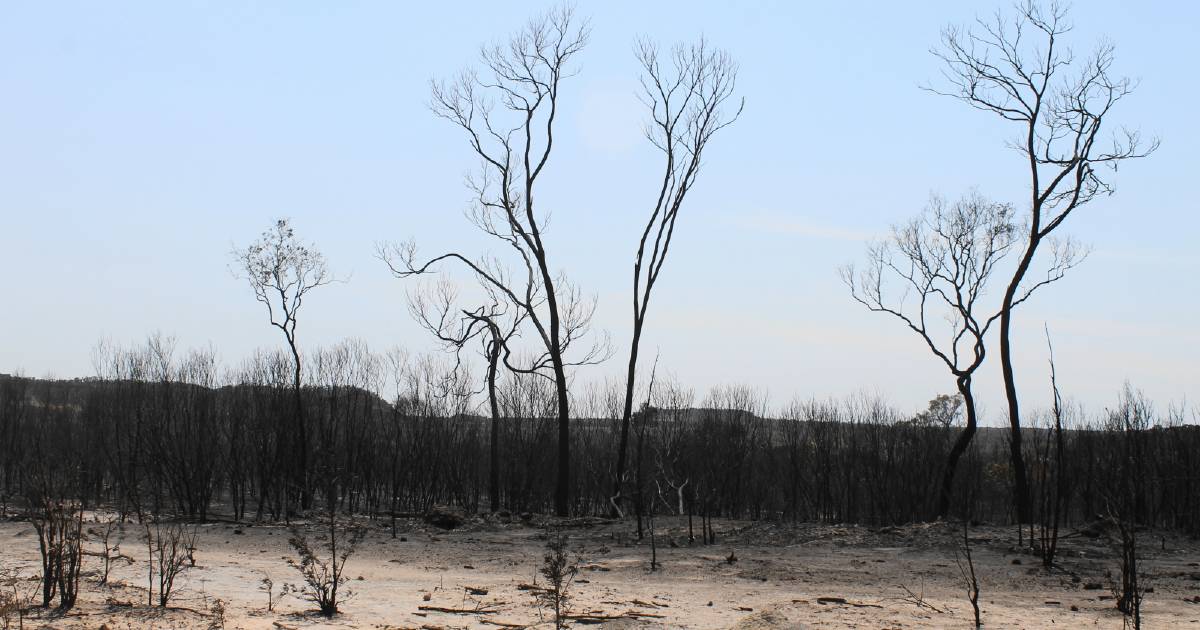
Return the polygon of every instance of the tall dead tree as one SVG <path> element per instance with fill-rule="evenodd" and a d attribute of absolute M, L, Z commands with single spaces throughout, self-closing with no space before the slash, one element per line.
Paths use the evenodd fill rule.
<path fill-rule="evenodd" d="M 1067 473 L 1065 464 L 1066 448 L 1063 423 L 1064 415 L 1063 400 L 1058 386 L 1053 349 L 1048 324 L 1045 328 L 1049 359 L 1053 425 L 1052 432 L 1054 456 L 1049 456 L 1051 436 L 1047 436 L 1044 452 L 1039 453 L 1040 465 L 1040 528 L 1039 533 L 1040 553 L 1044 567 L 1048 569 L 1053 567 L 1058 547 L 1060 524 L 1065 507 L 1068 485 Z"/>
<path fill-rule="evenodd" d="M 333 281 L 323 255 L 311 245 L 306 245 L 296 237 L 288 219 L 278 219 L 272 228 L 262 233 L 259 239 L 245 248 L 232 250 L 235 274 L 246 280 L 252 289 L 257 300 L 265 305 L 268 311 L 270 324 L 283 332 L 293 360 L 294 413 L 292 430 L 289 440 L 296 467 L 294 481 L 298 480 L 301 504 L 307 508 L 311 501 L 308 456 L 310 447 L 304 415 L 304 406 L 302 396 L 302 365 L 296 337 L 298 315 L 304 300 L 310 291 Z"/>
<path fill-rule="evenodd" d="M 624 478 L 635 392 L 638 353 L 650 297 L 666 259 L 679 213 L 698 176 L 704 151 L 712 137 L 740 117 L 745 100 L 738 100 L 736 110 L 730 111 L 728 106 L 734 97 L 738 67 L 725 51 L 713 49 L 702 39 L 696 44 L 675 46 L 664 61 L 657 46 L 645 40 L 637 44 L 636 55 L 643 69 L 641 101 L 649 110 L 651 119 L 646 128 L 646 137 L 663 154 L 664 168 L 656 199 L 639 239 L 633 267 L 633 323 L 613 492 L 613 510 L 618 510 Z"/>
<path fill-rule="evenodd" d="M 431 105 L 435 114 L 460 127 L 481 164 L 481 174 L 467 180 L 476 200 L 467 216 L 474 225 L 516 252 L 518 276 L 510 279 L 500 272 L 497 261 L 451 252 L 418 262 L 415 244 L 381 246 L 380 254 L 397 277 L 426 273 L 443 261 L 455 261 L 468 267 L 485 286 L 490 286 L 519 310 L 536 332 L 540 354 L 530 362 L 514 366 L 505 352 L 505 365 L 516 372 L 543 375 L 554 383 L 557 403 L 558 439 L 554 506 L 557 514 L 566 516 L 570 510 L 570 430 L 568 368 L 593 363 L 606 356 L 606 344 L 595 344 L 578 359 L 569 358 L 569 349 L 589 331 L 594 305 L 561 273 L 553 270 L 544 237 L 548 217 L 535 207 L 535 191 L 552 154 L 562 80 L 570 76 L 569 63 L 584 47 L 589 33 L 586 21 L 578 21 L 570 7 L 561 7 L 534 19 L 504 44 L 484 48 L 480 56 L 486 72 L 466 71 L 453 81 L 433 84 Z"/>
<path fill-rule="evenodd" d="M 1110 139 L 1100 135 L 1115 106 L 1137 86 L 1133 80 L 1113 75 L 1114 46 L 1103 41 L 1089 58 L 1077 59 L 1061 40 L 1071 30 L 1065 5 L 1027 0 L 1018 6 L 1014 17 L 997 13 L 989 19 L 978 19 L 974 28 L 947 27 L 943 32 L 941 46 L 931 52 L 945 62 L 946 88 L 929 88 L 935 93 L 952 96 L 975 108 L 993 114 L 1017 126 L 1020 136 L 1011 143 L 1021 155 L 1028 169 L 1030 199 L 1023 250 L 1004 293 L 999 330 L 1000 356 L 1010 423 L 1010 455 L 1014 476 L 1014 501 L 1019 523 L 1032 522 L 1031 497 L 1022 451 L 1021 421 L 1012 360 L 1011 331 L 1013 308 L 1020 299 L 1023 283 L 1041 245 L 1077 209 L 1099 196 L 1114 193 L 1102 167 L 1116 168 L 1123 161 L 1146 156 L 1158 147 L 1158 141 L 1143 142 L 1137 131 L 1122 129 Z"/>
<path fill-rule="evenodd" d="M 921 338 L 932 353 L 946 365 L 955 378 L 957 389 L 963 401 L 967 423 L 947 455 L 935 514 L 940 517 L 948 513 L 954 475 L 959 459 L 970 445 L 977 428 L 977 413 L 972 387 L 973 375 L 986 357 L 985 337 L 991 325 L 1001 316 L 1002 310 L 990 311 L 982 304 L 989 281 L 1017 241 L 1012 206 L 988 201 L 975 194 L 949 205 L 935 197 L 921 216 L 901 226 L 894 227 L 888 240 L 868 248 L 868 265 L 857 276 L 852 265 L 842 269 L 842 276 L 854 299 L 872 311 L 893 315 Z M 1032 286 L 1018 301 L 1023 301 L 1037 288 L 1060 277 L 1077 259 L 1069 245 L 1055 249 L 1059 254 L 1045 281 Z"/>
<path fill-rule="evenodd" d="M 416 290 L 409 294 L 410 311 L 419 324 L 434 335 L 446 348 L 455 352 L 457 369 L 462 363 L 461 352 L 474 340 L 482 342 L 486 368 L 485 380 L 490 419 L 489 469 L 489 510 L 494 513 L 500 509 L 500 411 L 497 394 L 500 363 L 524 318 L 524 313 L 508 304 L 496 289 L 486 283 L 482 285 L 487 297 L 484 304 L 473 309 L 457 308 L 457 290 L 443 278 L 437 285 Z"/>

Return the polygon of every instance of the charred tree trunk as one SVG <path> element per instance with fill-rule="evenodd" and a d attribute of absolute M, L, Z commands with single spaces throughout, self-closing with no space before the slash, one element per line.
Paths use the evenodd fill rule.
<path fill-rule="evenodd" d="M 498 363 L 500 359 L 501 345 L 498 333 L 493 326 L 492 337 L 489 343 L 487 381 L 488 397 L 491 416 L 490 434 L 489 489 L 489 508 L 492 513 L 498 512 L 500 508 L 500 479 L 499 423 L 500 417 L 496 386 Z"/>
<path fill-rule="evenodd" d="M 999 336 L 1000 346 L 1000 358 L 1009 417 L 1010 437 L 1009 441 L 1010 453 L 1010 463 L 1013 470 L 1014 506 L 1018 524 L 1032 523 L 1032 504 L 1027 472 L 1023 455 L 1022 430 L 1018 398 L 1012 361 L 1010 336 L 1013 305 L 1020 284 L 1031 263 L 1036 247 L 1036 241 L 1026 251 L 1006 291 L 1000 322 Z"/>
<path fill-rule="evenodd" d="M 570 431 L 569 402 L 566 377 L 561 358 L 554 360 L 554 374 L 556 390 L 558 417 L 558 440 L 555 497 L 555 512 L 557 516 L 564 517 L 570 515 Z"/>
<path fill-rule="evenodd" d="M 617 466 L 614 477 L 613 497 L 617 497 L 612 506 L 613 517 L 619 515 L 618 501 L 622 494 L 622 489 L 627 462 L 627 456 L 635 383 L 636 365 L 638 357 L 638 351 L 642 329 L 642 320 L 637 315 L 635 306 L 635 319 L 625 389 L 625 394 L 621 424 L 621 430 L 618 451 Z"/>
<path fill-rule="evenodd" d="M 963 398 L 966 417 L 966 425 L 956 440 L 948 454 L 942 481 L 936 516 L 943 519 L 948 513 L 952 495 L 954 477 L 960 458 L 970 445 L 977 429 L 976 408 L 971 386 L 971 375 L 960 375 L 957 380 L 957 387 L 960 394 Z"/>
<path fill-rule="evenodd" d="M 312 507 L 312 494 L 309 486 L 308 465 L 308 442 L 307 429 L 304 417 L 304 406 L 302 386 L 302 366 L 295 340 L 289 338 L 289 346 L 294 361 L 293 382 L 294 409 L 293 436 L 290 441 L 296 446 L 293 455 L 296 459 L 294 482 L 299 483 L 299 501 L 302 509 L 306 510 Z"/>

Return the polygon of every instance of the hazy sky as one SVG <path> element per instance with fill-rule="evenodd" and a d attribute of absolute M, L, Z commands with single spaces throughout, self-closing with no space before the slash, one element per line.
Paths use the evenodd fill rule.
<path fill-rule="evenodd" d="M 466 224 L 463 174 L 476 165 L 460 134 L 428 110 L 428 81 L 475 63 L 478 45 L 502 38 L 549 4 L 349 2 L 25 2 L 0 7 L 0 261 L 6 273 L 0 305 L 0 371 L 65 377 L 91 375 L 90 349 L 102 337 L 129 344 L 156 330 L 177 336 L 182 347 L 212 343 L 228 365 L 281 339 L 246 286 L 229 274 L 227 254 L 285 215 L 351 281 L 313 293 L 298 331 L 306 348 L 359 336 L 378 351 L 397 344 L 418 352 L 435 347 L 407 315 L 404 281 L 393 279 L 374 257 L 375 241 L 416 237 L 425 252 L 488 247 Z M 700 392 L 715 384 L 749 384 L 767 391 L 775 403 L 875 391 L 910 410 L 954 386 L 946 371 L 900 323 L 854 304 L 835 273 L 840 265 L 863 258 L 864 241 L 918 212 L 933 192 L 955 197 L 970 189 L 1024 208 L 1026 174 L 1005 141 L 1017 132 L 1011 125 L 918 87 L 939 77 L 939 63 L 929 52 L 943 27 L 995 9 L 992 3 L 687 2 L 579 2 L 578 11 L 592 19 L 592 39 L 578 59 L 579 75 L 564 84 L 559 141 L 540 199 L 555 215 L 548 238 L 552 261 L 599 298 L 597 325 L 611 332 L 617 354 L 608 364 L 580 372 L 580 381 L 618 376 L 627 353 L 630 269 L 638 229 L 652 201 L 659 157 L 642 137 L 632 42 L 640 34 L 667 44 L 704 35 L 738 59 L 745 116 L 715 140 L 685 211 L 650 314 L 642 352 Z M 1034 407 L 1048 400 L 1044 322 L 1055 336 L 1060 384 L 1095 411 L 1112 401 L 1126 378 L 1161 403 L 1200 400 L 1198 197 L 1182 184 L 1196 179 L 1200 126 L 1196 123 L 1199 4 L 1076 2 L 1070 43 L 1082 55 L 1104 36 L 1117 43 L 1117 71 L 1140 78 L 1141 86 L 1120 108 L 1118 120 L 1164 139 L 1158 154 L 1120 169 L 1115 197 L 1098 200 L 1070 220 L 1065 230 L 1094 249 L 1086 264 L 1021 309 L 1015 334 L 1022 395 Z M 990 420 L 1002 412 L 995 351 L 977 381 Z"/>

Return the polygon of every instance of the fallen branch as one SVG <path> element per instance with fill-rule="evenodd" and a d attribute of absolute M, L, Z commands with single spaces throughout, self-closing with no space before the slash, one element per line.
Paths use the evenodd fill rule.
<path fill-rule="evenodd" d="M 624 613 L 614 614 L 611 615 L 597 612 L 571 615 L 564 615 L 563 618 L 584 623 L 599 623 L 623 619 L 636 620 L 643 618 L 653 618 L 660 619 L 665 618 L 665 615 L 635 611 L 630 610 Z"/>
<path fill-rule="evenodd" d="M 498 611 L 498 608 L 492 603 L 487 605 L 483 605 L 477 608 L 455 608 L 435 606 L 429 606 L 423 605 L 417 607 L 419 611 L 438 612 L 450 614 L 490 614 Z"/>
<path fill-rule="evenodd" d="M 203 617 L 207 618 L 212 616 L 212 614 L 208 612 L 198 610 L 182 606 L 168 606 L 165 610 L 187 612 Z"/>
<path fill-rule="evenodd" d="M 865 608 L 883 608 L 882 606 L 875 604 L 871 604 L 849 601 L 844 598 L 838 597 L 818 597 L 817 602 L 824 605 L 829 604 L 847 605 L 852 607 Z M 807 603 L 807 600 L 791 600 L 795 603 Z"/>
<path fill-rule="evenodd" d="M 505 628 L 521 629 L 529 627 L 527 625 L 500 621 L 485 618 L 478 621 L 483 624 L 493 625 Z"/>
<path fill-rule="evenodd" d="M 111 555 L 107 556 L 104 552 L 86 550 L 82 550 L 80 554 L 91 557 L 102 558 L 108 557 L 112 561 L 124 561 L 128 564 L 132 564 L 135 562 L 133 558 L 125 554 Z"/>
<path fill-rule="evenodd" d="M 944 614 L 946 611 L 935 606 L 925 601 L 922 594 L 915 593 L 906 586 L 902 585 L 903 590 L 909 595 L 899 599 L 902 601 L 916 605 L 920 609 L 927 609 L 939 614 Z"/>

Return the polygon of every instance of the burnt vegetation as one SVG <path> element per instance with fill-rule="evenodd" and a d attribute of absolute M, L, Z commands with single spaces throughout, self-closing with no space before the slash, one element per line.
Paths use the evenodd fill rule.
<path fill-rule="evenodd" d="M 212 387 L 184 381 L 39 380 L 13 377 L 0 378 L 0 396 L 23 395 L 20 401 L 4 400 L 4 408 L 24 410 L 8 418 L 16 428 L 3 462 L 17 471 L 1 488 L 10 506 L 39 516 L 71 500 L 88 507 L 111 506 L 129 520 L 152 521 L 155 515 L 200 521 L 216 517 L 250 521 L 283 521 L 288 514 L 289 469 L 271 464 L 292 457 L 279 435 L 293 420 L 287 356 L 263 353 L 248 363 L 247 382 Z M 748 387 L 719 388 L 698 401 L 688 389 L 659 379 L 651 402 L 636 412 L 631 503 L 645 503 L 640 512 L 692 516 L 696 541 L 706 539 L 705 519 L 719 517 L 881 525 L 935 518 L 944 476 L 944 462 L 929 453 L 948 453 L 964 427 L 960 411 L 940 397 L 920 414 L 903 413 L 879 399 L 861 396 L 839 401 L 800 401 L 769 413 L 763 396 Z M 468 387 L 445 393 L 454 367 L 427 360 L 401 365 L 402 374 L 389 374 L 385 359 L 352 342 L 314 352 L 315 357 L 337 358 L 342 370 L 302 390 L 317 470 L 334 471 L 316 494 L 341 512 L 379 519 L 422 514 L 437 505 L 456 505 L 470 512 L 491 510 L 490 417 L 473 413 Z M 1200 432 L 1178 408 L 1160 412 L 1132 390 L 1110 411 L 1090 418 L 1069 414 L 1060 435 L 1050 417 L 1029 430 L 1025 456 L 1035 473 L 1035 504 L 1049 519 L 1033 545 L 1048 539 L 1055 524 L 1064 529 L 1114 514 L 1130 522 L 1200 535 L 1200 480 L 1196 477 Z M 499 510 L 513 513 L 554 511 L 555 393 L 542 380 L 509 377 L 499 385 L 499 436 L 505 447 L 499 478 Z M 572 513 L 607 516 L 611 508 L 611 478 L 620 430 L 620 388 L 586 390 L 575 402 Z M 983 426 L 961 458 L 952 488 L 951 514 L 1007 523 L 1013 516 L 1005 434 Z M 199 415 L 204 423 L 174 448 L 157 448 Z M 368 387 L 396 377 L 405 389 L 389 401 Z M 209 454 L 200 471 L 178 462 L 195 451 Z M 1137 404 L 1136 426 L 1127 430 L 1123 418 Z M 38 481 L 52 480 L 52 495 Z M 1135 446 L 1137 469 L 1127 455 Z"/>
<path fill-rule="evenodd" d="M 946 64 L 945 84 L 931 88 L 1019 126 L 1033 199 L 1015 206 L 972 193 L 952 202 L 938 198 L 867 251 L 865 265 L 842 269 L 852 300 L 905 328 L 949 373 L 943 395 L 933 390 L 927 410 L 901 410 L 871 395 L 770 406 L 763 391 L 732 385 L 699 394 L 654 368 L 640 380 L 638 358 L 650 301 L 703 161 L 744 112 L 733 57 L 703 41 L 663 50 L 643 39 L 635 49 L 649 121 L 645 135 L 664 160 L 659 185 L 648 193 L 645 225 L 633 238 L 631 342 L 621 381 L 584 386 L 577 371 L 612 357 L 606 335 L 591 328 L 595 302 L 556 265 L 546 212 L 534 202 L 552 163 L 556 123 L 590 27 L 566 8 L 533 20 L 505 44 L 484 48 L 477 67 L 432 87 L 432 110 L 459 135 L 480 170 L 467 180 L 473 202 L 466 218 L 509 257 L 454 250 L 422 256 L 414 241 L 378 244 L 377 255 L 408 293 L 411 313 L 443 350 L 428 355 L 373 349 L 355 338 L 327 347 L 302 346 L 296 330 L 303 304 L 336 279 L 322 254 L 281 219 L 246 248 L 234 250 L 231 262 L 286 343 L 223 366 L 214 347 L 183 349 L 163 333 L 129 346 L 102 341 L 93 349 L 94 377 L 64 381 L 0 375 L 0 515 L 22 514 L 35 528 L 41 557 L 40 606 L 70 610 L 79 594 L 85 513 L 110 512 L 100 535 L 103 583 L 121 554 L 115 528 L 137 521 L 146 545 L 146 605 L 167 608 L 195 560 L 196 524 L 214 520 L 288 523 L 300 585 L 286 588 L 332 618 L 349 595 L 344 569 L 371 524 L 397 531 L 397 519 L 434 513 L 527 513 L 628 518 L 638 538 L 648 538 L 651 571 L 661 570 L 656 518 L 684 517 L 688 544 L 717 544 L 716 518 L 883 526 L 960 518 L 963 530 L 958 566 L 978 628 L 985 575 L 977 575 L 968 525 L 973 521 L 1015 525 L 1021 549 L 1037 553 L 1045 571 L 1060 566 L 1059 532 L 1101 521 L 1115 530 L 1112 586 L 1117 608 L 1138 628 L 1147 585 L 1139 573 L 1139 533 L 1151 527 L 1200 537 L 1200 429 L 1184 408 L 1159 409 L 1129 386 L 1110 409 L 1090 414 L 1064 400 L 1051 362 L 1052 409 L 1018 408 L 1009 325 L 1019 306 L 1085 261 L 1087 249 L 1057 235 L 1061 225 L 1093 199 L 1114 192 L 1102 168 L 1149 155 L 1158 145 L 1126 130 L 1108 145 L 1105 121 L 1135 85 L 1110 74 L 1114 50 L 1106 45 L 1079 61 L 1059 41 L 1070 32 L 1063 9 L 1028 4 L 969 30 L 948 29 L 937 55 Z M 541 602 L 563 628 L 577 568 L 563 534 L 550 535 L 542 573 L 551 587 Z M 974 389 L 995 337 L 1005 392 L 1004 428 L 982 423 Z M 446 270 L 469 274 L 472 287 L 461 292 Z M 266 577 L 267 610 L 275 608 L 274 581 Z M 4 593 L 5 620 L 18 595 Z"/>

